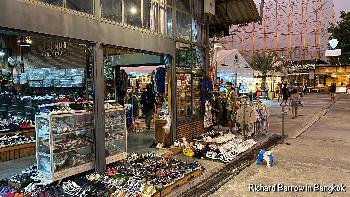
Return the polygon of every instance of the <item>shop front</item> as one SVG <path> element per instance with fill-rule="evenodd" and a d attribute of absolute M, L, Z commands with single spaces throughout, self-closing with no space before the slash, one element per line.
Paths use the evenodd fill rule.
<path fill-rule="evenodd" d="M 132 131 L 129 137 L 138 132 L 145 134 L 144 130 L 151 130 L 146 144 L 142 142 L 135 145 L 131 143 L 130 147 L 139 147 L 131 150 L 145 150 L 154 137 L 160 142 L 169 146 L 175 140 L 183 137 L 190 138 L 203 132 L 203 117 L 200 85 L 206 74 L 205 55 L 207 44 L 207 24 L 202 20 L 203 2 L 171 1 L 139 1 L 130 4 L 122 1 L 103 1 L 99 4 L 95 4 L 91 8 L 83 9 L 84 3 L 78 3 L 71 10 L 72 3 L 58 5 L 49 3 L 4 1 L 4 6 L 10 10 L 17 6 L 23 14 L 27 13 L 24 4 L 35 10 L 34 14 L 41 13 L 63 28 L 52 29 L 40 20 L 26 27 L 20 24 L 27 22 L 31 24 L 29 17 L 24 20 L 16 17 L 4 21 L 0 24 L 4 32 L 10 29 L 18 29 L 9 31 L 23 33 L 13 38 L 13 43 L 1 45 L 1 58 L 4 68 L 1 72 L 1 92 L 24 90 L 20 95 L 44 99 L 51 99 L 56 102 L 46 102 L 42 109 L 36 108 L 31 115 L 29 127 L 36 128 L 36 134 L 41 129 L 34 122 L 40 120 L 40 126 L 48 126 L 48 136 L 54 135 L 54 129 L 48 125 L 56 125 L 52 116 L 46 116 L 46 120 L 35 119 L 35 115 L 39 115 L 40 110 L 49 114 L 59 108 L 65 112 L 79 101 L 83 103 L 76 108 L 89 111 L 85 118 L 91 118 L 93 125 L 88 128 L 92 138 L 94 150 L 91 157 L 99 171 L 103 170 L 107 164 L 124 157 L 127 150 L 127 130 Z M 140 100 L 148 84 L 150 84 L 155 95 L 156 105 L 152 111 L 152 116 L 150 125 L 142 107 L 148 104 L 141 104 Z M 58 156 L 51 156 L 55 150 L 52 145 L 47 151 L 51 163 L 56 161 Z M 16 57 L 8 57 L 8 54 L 16 52 L 11 46 L 16 46 L 19 52 Z M 166 125 L 166 134 L 159 135 L 153 130 L 160 130 L 164 133 L 163 125 Z M 73 116 L 71 112 L 69 124 L 81 115 Z M 61 5 L 68 14 L 62 16 Z M 94 18 L 101 19 L 96 27 Z M 6 19 L 9 12 L 1 12 Z M 61 160 L 57 163 L 70 163 L 66 160 Z M 113 121 L 118 122 L 117 126 L 110 125 Z M 71 158 L 67 154 L 59 158 Z M 51 166 L 45 164 L 47 172 Z M 56 167 L 52 167 L 50 172 L 55 171 Z M 38 35 L 43 41 L 36 40 Z M 3 111 L 11 110 L 4 107 Z M 32 150 L 32 154 L 39 151 Z M 69 44 L 73 40 L 75 44 Z M 192 127 L 196 132 L 192 133 Z"/>
<path fill-rule="evenodd" d="M 321 83 L 323 84 L 322 90 L 323 88 L 325 92 L 329 92 L 329 86 L 333 84 L 334 82 L 336 85 L 336 92 L 340 93 L 344 93 L 347 92 L 347 88 L 346 88 L 350 82 L 350 66 L 324 66 L 322 67 L 316 67 L 315 72 L 315 76 L 316 76 L 321 79 Z"/>

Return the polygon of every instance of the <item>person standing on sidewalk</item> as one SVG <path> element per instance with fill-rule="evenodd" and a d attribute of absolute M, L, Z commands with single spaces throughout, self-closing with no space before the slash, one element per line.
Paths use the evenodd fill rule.
<path fill-rule="evenodd" d="M 300 95 L 297 90 L 298 89 L 293 89 L 290 97 L 290 104 L 292 108 L 292 119 L 294 119 L 298 117 L 298 108 L 301 103 L 300 104 L 300 99 L 301 99 Z"/>
<path fill-rule="evenodd" d="M 335 97 L 336 87 L 335 83 L 332 83 L 332 84 L 329 89 L 330 94 L 331 98 L 331 102 L 334 102 L 335 101 Z"/>
<path fill-rule="evenodd" d="M 279 105 L 282 106 L 283 102 L 286 106 L 288 101 L 289 95 L 289 93 L 286 82 L 283 86 L 283 89 L 282 87 L 281 92 L 283 100 L 281 104 Z"/>
<path fill-rule="evenodd" d="M 145 116 L 146 129 L 149 130 L 150 130 L 151 126 L 151 122 L 153 117 L 153 113 L 154 105 L 156 102 L 155 95 L 153 92 L 151 83 L 146 86 L 146 90 L 141 96 L 141 100 L 140 102 L 142 106 L 142 110 Z"/>
<path fill-rule="evenodd" d="M 278 103 L 281 96 L 280 94 L 281 88 L 279 82 L 275 87 L 275 93 L 276 95 L 275 98 L 277 95 L 278 99 Z"/>
<path fill-rule="evenodd" d="M 348 85 L 347 83 L 346 90 L 346 94 L 350 94 L 350 82 Z"/>

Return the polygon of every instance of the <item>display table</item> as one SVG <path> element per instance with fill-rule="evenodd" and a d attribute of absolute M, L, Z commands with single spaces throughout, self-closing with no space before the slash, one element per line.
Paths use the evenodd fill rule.
<path fill-rule="evenodd" d="M 35 142 L 30 142 L 32 143 L 20 144 L 6 147 L 0 148 L 0 162 L 12 160 L 32 155 L 36 154 L 35 153 Z M 22 134 L 22 135 L 30 137 L 35 136 L 35 132 L 34 128 L 29 128 L 31 129 L 25 129 L 13 130 L 4 132 L 0 132 L 0 137 L 4 136 L 4 135 L 8 136 L 15 135 L 18 133 Z"/>
<path fill-rule="evenodd" d="M 0 149 L 0 162 L 12 160 L 28 156 L 36 154 L 35 153 L 35 142 L 32 143 L 24 144 L 14 146 L 6 147 Z"/>

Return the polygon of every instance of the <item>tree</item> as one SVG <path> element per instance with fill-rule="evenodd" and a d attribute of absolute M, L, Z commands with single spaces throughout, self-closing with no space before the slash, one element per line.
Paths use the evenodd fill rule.
<path fill-rule="evenodd" d="M 276 70 L 275 64 L 279 61 L 279 59 L 276 53 L 271 51 L 269 52 L 267 52 L 255 53 L 250 64 L 251 68 L 262 73 L 262 81 L 261 88 L 264 92 L 266 89 L 266 82 L 267 72 L 271 71 Z"/>
<path fill-rule="evenodd" d="M 331 26 L 328 30 L 328 32 L 332 34 L 331 38 L 337 39 L 339 43 L 338 44 L 337 48 L 341 49 L 342 53 L 340 57 L 335 57 L 331 58 L 331 64 L 340 65 L 350 65 L 350 12 L 346 12 L 342 11 L 341 14 L 340 18 L 341 20 Z"/>

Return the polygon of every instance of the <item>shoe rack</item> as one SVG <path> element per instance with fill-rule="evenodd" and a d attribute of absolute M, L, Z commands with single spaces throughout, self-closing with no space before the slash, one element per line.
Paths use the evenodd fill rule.
<path fill-rule="evenodd" d="M 36 154 L 38 170 L 46 180 L 55 181 L 94 169 L 95 154 L 94 137 L 94 121 L 92 112 L 75 112 L 77 113 L 53 114 L 44 114 L 36 115 L 35 119 L 36 139 L 36 145 L 37 149 Z M 127 146 L 126 113 L 124 108 L 118 108 L 105 110 L 106 131 L 105 129 L 106 157 L 106 162 L 111 163 L 126 157 Z"/>

